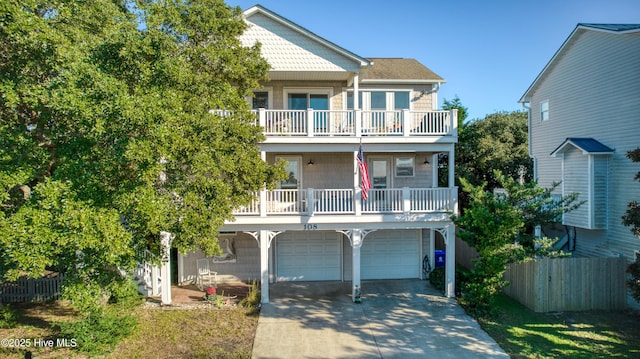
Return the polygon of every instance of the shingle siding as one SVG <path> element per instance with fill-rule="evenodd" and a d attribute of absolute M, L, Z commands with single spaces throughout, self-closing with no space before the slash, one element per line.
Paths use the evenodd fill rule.
<path fill-rule="evenodd" d="M 640 146 L 640 62 L 640 33 L 612 34 L 607 32 L 578 30 L 554 63 L 538 81 L 530 99 L 532 152 L 537 161 L 536 175 L 541 186 L 546 186 L 561 179 L 561 159 L 550 157 L 550 153 L 568 137 L 591 137 L 616 150 L 606 161 L 608 176 L 606 183 L 595 187 L 594 200 L 606 209 L 606 215 L 600 218 L 594 217 L 596 226 L 603 225 L 607 230 L 579 231 L 577 253 L 583 255 L 624 255 L 631 260 L 634 250 L 640 249 L 640 240 L 621 224 L 621 217 L 626 210 L 627 202 L 633 199 L 640 199 L 640 185 L 633 181 L 634 174 L 640 170 L 640 164 L 633 164 L 626 156 L 626 152 Z M 549 120 L 540 122 L 540 102 L 549 100 Z M 596 176 L 603 174 L 605 163 L 594 163 Z M 603 186 L 608 187 L 608 200 L 602 197 Z M 564 217 L 577 217 L 578 212 Z"/>
<path fill-rule="evenodd" d="M 341 55 L 334 50 L 300 32 L 294 30 L 290 27 L 276 21 L 262 14 L 256 14 L 245 20 L 249 25 L 248 29 L 239 37 L 244 46 L 251 46 L 259 40 L 262 44 L 262 55 L 269 62 L 272 71 L 357 71 L 361 65 L 353 60 Z"/>

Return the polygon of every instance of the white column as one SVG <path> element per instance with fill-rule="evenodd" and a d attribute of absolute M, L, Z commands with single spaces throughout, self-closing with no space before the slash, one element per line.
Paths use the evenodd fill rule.
<path fill-rule="evenodd" d="M 455 297 L 455 226 L 453 224 L 446 227 L 446 253 L 445 276 L 445 284 L 446 282 L 445 293 L 448 298 Z"/>
<path fill-rule="evenodd" d="M 259 233 L 260 253 L 260 270 L 261 274 L 260 278 L 261 282 L 261 303 L 269 303 L 269 254 L 269 232 L 265 230 L 261 230 Z"/>
<path fill-rule="evenodd" d="M 451 145 L 448 156 L 448 187 L 452 188 L 453 187 L 455 186 L 455 151 L 454 146 L 452 143 Z"/>
<path fill-rule="evenodd" d="M 263 186 L 259 193 L 259 200 L 258 204 L 259 212 L 260 217 L 266 217 L 267 215 L 267 197 L 266 188 Z M 264 151 L 260 151 L 262 161 L 266 161 L 266 152 Z"/>
<path fill-rule="evenodd" d="M 352 300 L 355 302 L 360 300 L 360 298 L 356 298 L 356 291 L 361 292 L 361 276 L 360 253 L 360 248 L 361 248 L 363 239 L 361 230 L 355 228 L 351 233 L 352 257 Z"/>
<path fill-rule="evenodd" d="M 439 167 L 439 155 L 438 153 L 434 153 L 431 157 L 432 175 L 432 187 L 437 189 L 438 185 Z"/>
<path fill-rule="evenodd" d="M 354 110 L 358 110 L 360 109 L 359 98 L 359 74 L 355 72 L 353 80 L 353 106 Z"/>
<path fill-rule="evenodd" d="M 161 280 L 161 302 L 163 305 L 167 305 L 171 304 L 172 300 L 171 295 L 171 281 L 170 258 L 170 252 L 171 244 L 173 237 L 170 232 L 160 231 L 160 237 L 162 252 L 162 265 L 160 270 Z"/>

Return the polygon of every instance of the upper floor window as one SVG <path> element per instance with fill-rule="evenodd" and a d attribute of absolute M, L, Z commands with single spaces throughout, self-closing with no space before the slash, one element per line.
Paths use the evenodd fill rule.
<path fill-rule="evenodd" d="M 405 109 L 409 109 L 410 107 L 410 99 L 409 92 L 403 91 L 401 92 L 394 92 L 394 109 L 399 110 Z"/>
<path fill-rule="evenodd" d="M 268 109 L 269 107 L 269 96 L 268 92 L 254 92 L 254 96 L 252 100 L 252 109 L 257 110 L 255 109 L 263 108 Z"/>
<path fill-rule="evenodd" d="M 542 101 L 540 105 L 540 117 L 541 121 L 547 121 L 549 118 L 549 101 Z"/>

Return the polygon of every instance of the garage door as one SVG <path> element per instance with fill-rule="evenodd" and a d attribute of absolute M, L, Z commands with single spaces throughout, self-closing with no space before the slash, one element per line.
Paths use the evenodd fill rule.
<path fill-rule="evenodd" d="M 304 281 L 341 280 L 341 265 L 340 234 L 333 232 L 310 231 L 312 232 L 286 232 L 276 236 L 277 281 Z"/>
<path fill-rule="evenodd" d="M 370 233 L 366 238 L 361 248 L 361 275 L 362 279 L 392 279 L 419 278 L 420 262 L 419 232 L 414 230 L 387 230 Z"/>

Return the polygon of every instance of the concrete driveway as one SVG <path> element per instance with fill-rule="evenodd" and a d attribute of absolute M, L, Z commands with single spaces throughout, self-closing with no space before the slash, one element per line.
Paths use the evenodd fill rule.
<path fill-rule="evenodd" d="M 364 281 L 362 285 L 362 304 L 351 303 L 351 287 L 349 282 L 278 283 L 270 286 L 271 303 L 263 304 L 258 324 L 252 355 L 253 359 L 282 358 L 486 358 L 510 358 L 493 339 L 482 330 L 474 319 L 468 316 L 455 300 L 446 298 L 424 280 L 392 280 L 386 281 Z"/>

